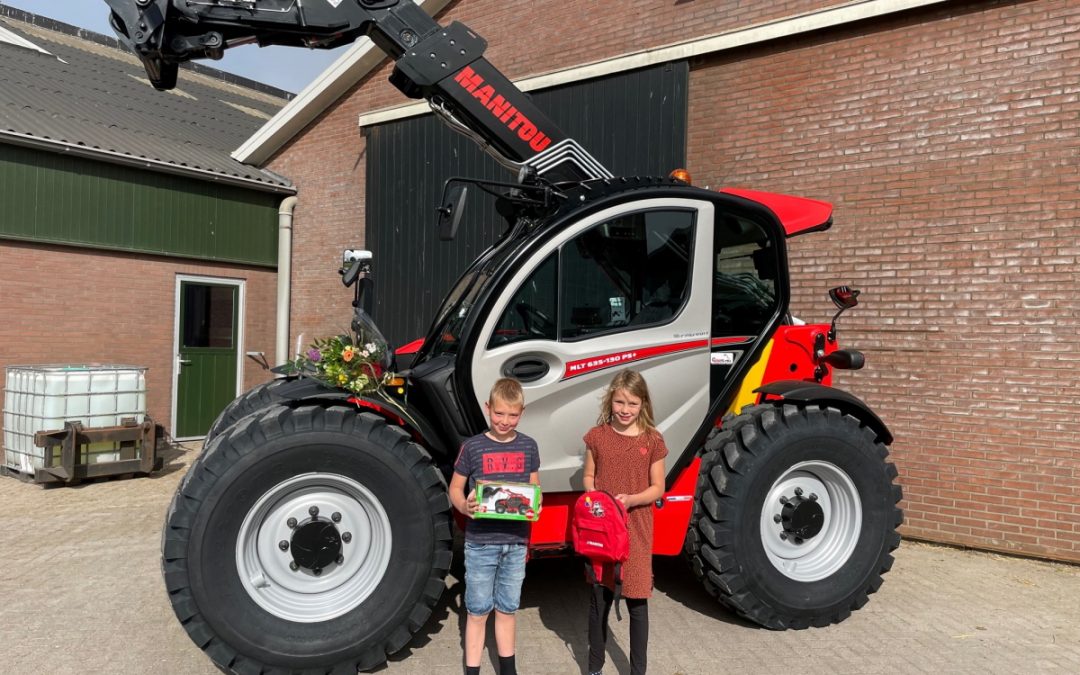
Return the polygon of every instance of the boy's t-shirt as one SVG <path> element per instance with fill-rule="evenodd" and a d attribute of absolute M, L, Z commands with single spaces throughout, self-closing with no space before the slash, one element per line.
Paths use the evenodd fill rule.
<path fill-rule="evenodd" d="M 538 470 L 540 462 L 537 444 L 533 438 L 518 432 L 514 439 L 504 443 L 493 440 L 483 433 L 464 440 L 453 471 L 468 478 L 465 492 L 467 496 L 474 488 L 476 480 L 528 483 L 530 474 Z M 531 523 L 503 520 L 490 520 L 466 518 L 465 539 L 473 544 L 527 544 L 529 537 Z"/>

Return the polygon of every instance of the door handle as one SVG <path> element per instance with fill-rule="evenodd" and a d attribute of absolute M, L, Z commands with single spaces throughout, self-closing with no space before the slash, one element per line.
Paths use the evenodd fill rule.
<path fill-rule="evenodd" d="M 178 363 L 182 365 L 186 365 L 191 363 L 191 360 L 185 359 L 178 359 Z"/>
<path fill-rule="evenodd" d="M 533 358 L 528 358 L 505 364 L 503 371 L 504 376 L 512 377 L 522 382 L 532 382 L 541 379 L 548 373 L 550 369 L 547 363 L 542 360 Z"/>

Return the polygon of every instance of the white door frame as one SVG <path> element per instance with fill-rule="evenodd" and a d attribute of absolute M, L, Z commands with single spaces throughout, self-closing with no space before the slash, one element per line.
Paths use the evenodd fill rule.
<path fill-rule="evenodd" d="M 242 279 L 183 274 L 177 274 L 174 289 L 174 323 L 172 357 L 170 430 L 175 431 L 177 427 L 177 406 L 178 380 L 180 372 L 180 355 L 179 351 L 180 329 L 181 286 L 183 282 L 189 282 L 238 287 L 238 304 L 236 309 L 237 333 L 236 396 L 242 392 L 244 357 L 244 329 L 246 310 L 245 303 L 246 281 Z M 201 437 L 173 437 L 177 440 L 187 440 Z"/>

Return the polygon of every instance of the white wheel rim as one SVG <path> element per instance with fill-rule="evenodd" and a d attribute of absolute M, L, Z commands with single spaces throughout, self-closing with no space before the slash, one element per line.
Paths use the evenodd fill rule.
<path fill-rule="evenodd" d="M 847 473 L 831 463 L 820 461 L 809 461 L 794 465 L 776 480 L 768 492 L 762 505 L 760 532 L 767 557 L 777 570 L 791 579 L 802 582 L 818 581 L 832 575 L 849 560 L 859 540 L 863 520 L 860 496 L 857 489 Z M 784 500 L 807 499 L 811 494 L 823 513 L 822 527 L 817 534 L 804 540 L 798 540 L 775 518 L 783 511 Z"/>
<path fill-rule="evenodd" d="M 379 585 L 388 567 L 392 545 L 390 522 L 379 500 L 365 487 L 353 479 L 338 474 L 309 473 L 293 477 L 269 489 L 247 513 L 237 537 L 236 564 L 241 583 L 251 598 L 262 608 L 278 618 L 301 623 L 312 623 L 336 618 L 359 606 Z M 294 558 L 292 551 L 282 549 L 281 542 L 290 542 L 298 529 L 312 522 L 311 507 L 318 508 L 317 519 L 330 524 L 334 513 L 341 517 L 333 523 L 340 535 L 341 562 L 330 563 L 317 574 L 311 569 L 289 567 Z M 289 526 L 290 519 L 296 519 L 294 527 Z"/>

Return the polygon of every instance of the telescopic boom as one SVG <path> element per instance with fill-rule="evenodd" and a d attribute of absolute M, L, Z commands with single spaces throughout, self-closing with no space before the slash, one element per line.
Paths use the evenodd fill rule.
<path fill-rule="evenodd" d="M 488 43 L 458 21 L 443 28 L 411 0 L 150 0 L 105 0 L 112 9 L 111 23 L 118 36 L 142 61 L 152 85 L 159 90 L 175 88 L 179 64 L 196 59 L 220 59 L 227 49 L 247 43 L 331 49 L 367 36 L 396 63 L 389 81 L 409 98 L 422 98 L 455 129 L 471 137 L 508 168 L 546 175 L 551 180 L 581 180 L 611 177 L 610 172 L 556 126 L 530 99 L 482 56 Z"/>

